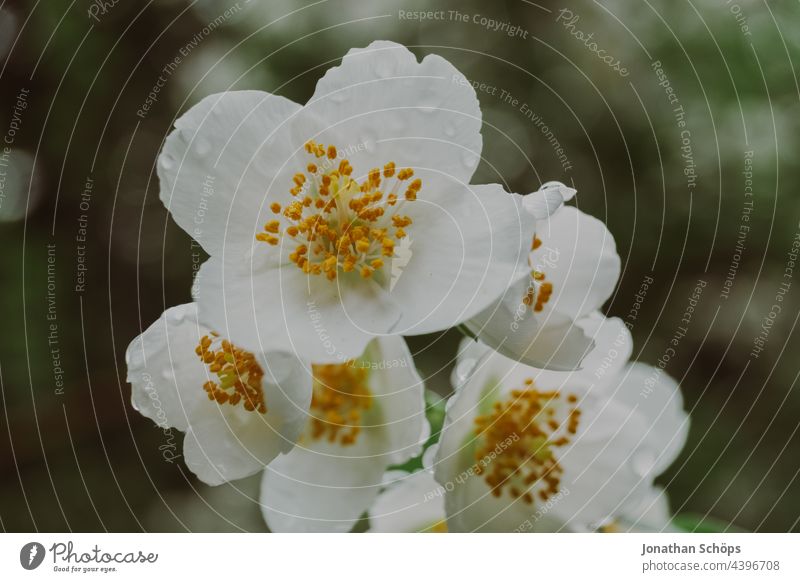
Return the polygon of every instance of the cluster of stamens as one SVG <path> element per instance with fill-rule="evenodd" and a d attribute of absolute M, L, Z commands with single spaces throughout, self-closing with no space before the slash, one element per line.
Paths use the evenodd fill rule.
<path fill-rule="evenodd" d="M 541 312 L 553 293 L 553 286 L 551 282 L 546 281 L 545 273 L 537 269 L 531 270 L 531 281 L 527 288 L 522 300 L 525 305 L 532 308 L 534 312 Z M 541 246 L 542 242 L 539 238 L 534 236 L 531 248 L 532 251 L 537 249 Z"/>
<path fill-rule="evenodd" d="M 304 173 L 296 173 L 290 193 L 295 199 L 284 207 L 276 201 L 269 208 L 278 217 L 266 223 L 256 239 L 271 245 L 278 245 L 282 237 L 295 245 L 288 258 L 307 274 L 324 275 L 330 280 L 336 279 L 340 272 L 358 272 L 362 278 L 370 278 L 384 267 L 386 257 L 392 257 L 398 241 L 407 236 L 405 229 L 413 223 L 411 217 L 398 213 L 405 202 L 414 201 L 422 187 L 420 178 L 404 184 L 414 176 L 412 168 L 397 169 L 393 161 L 380 168 L 372 168 L 361 183 L 352 178 L 353 168 L 347 159 L 340 159 L 335 146 L 327 146 L 310 141 L 305 144 L 305 150 L 312 158 Z"/>
<path fill-rule="evenodd" d="M 216 381 L 207 381 L 203 387 L 209 399 L 221 404 L 229 404 L 235 406 L 241 402 L 246 411 L 257 411 L 262 414 L 266 413 L 267 409 L 262 388 L 263 371 L 252 353 L 238 348 L 225 339 L 220 339 L 216 333 L 211 333 L 210 337 L 207 335 L 202 337 L 194 351 L 206 365 L 209 372 L 217 377 Z"/>
<path fill-rule="evenodd" d="M 558 493 L 563 470 L 555 455 L 555 450 L 568 444 L 577 431 L 581 412 L 577 406 L 577 397 L 573 394 L 564 396 L 559 391 L 540 391 L 534 388 L 532 379 L 526 379 L 524 389 L 512 391 L 507 399 L 495 402 L 490 412 L 475 419 L 475 433 L 479 440 L 475 455 L 475 473 L 483 476 L 495 497 L 499 497 L 506 491 L 515 499 L 521 498 L 526 504 L 533 504 L 537 497 L 543 502 Z"/>
<path fill-rule="evenodd" d="M 361 431 L 362 415 L 371 408 L 373 397 L 367 384 L 369 370 L 357 366 L 352 361 L 341 364 L 312 365 L 313 389 L 311 407 L 311 437 L 316 440 L 326 438 L 330 443 L 337 442 L 345 446 L 354 444 Z"/>

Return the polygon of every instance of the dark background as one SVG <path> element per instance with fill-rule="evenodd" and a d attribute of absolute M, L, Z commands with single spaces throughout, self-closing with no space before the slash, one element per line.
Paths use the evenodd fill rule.
<path fill-rule="evenodd" d="M 474 182 L 502 181 L 523 194 L 552 178 L 576 185 L 578 207 L 605 220 L 616 238 L 624 272 L 606 313 L 626 317 L 645 276 L 654 277 L 633 329 L 638 359 L 655 364 L 676 332 L 696 281 L 706 281 L 697 311 L 666 370 L 680 381 L 692 422 L 690 440 L 680 459 L 661 478 L 676 512 L 720 519 L 722 526 L 761 531 L 800 531 L 800 458 L 797 325 L 800 281 L 791 282 L 759 358 L 750 353 L 774 302 L 800 221 L 798 142 L 800 90 L 794 64 L 800 64 L 800 5 L 796 2 L 677 0 L 574 2 L 355 1 L 121 1 L 104 11 L 87 1 L 0 2 L 0 139 L 6 136 L 21 89 L 30 90 L 16 130 L 0 202 L 0 395 L 0 528 L 11 531 L 264 530 L 256 504 L 257 478 L 212 489 L 201 484 L 168 451 L 180 452 L 181 433 L 166 434 L 131 409 L 123 356 L 127 344 L 168 306 L 188 301 L 193 265 L 203 259 L 160 204 L 153 162 L 175 117 L 209 93 L 231 88 L 258 88 L 305 102 L 319 77 L 348 50 L 381 38 L 402 42 L 420 57 L 434 51 L 454 63 L 469 79 L 499 88 L 495 95 L 478 91 L 484 115 L 484 158 Z M 445 395 L 458 333 L 409 340 L 430 387 Z M 688 189 L 680 129 L 651 63 L 659 59 L 685 112 L 697 187 Z M 625 78 L 606 65 L 556 18 L 563 7 L 580 17 L 574 24 L 628 69 Z M 499 96 L 502 88 L 543 118 L 571 162 L 566 170 L 542 130 Z M 143 119 L 137 115 L 163 68 L 193 43 Z M 400 12 L 423 8 L 467 13 L 469 22 L 452 19 L 421 23 L 400 18 Z M 746 151 L 753 151 L 753 211 L 743 224 Z M 86 215 L 85 289 L 76 292 L 80 217 Z M 477 14 L 519 26 L 526 38 L 488 30 L 471 19 Z M 727 300 L 720 295 L 735 257 L 740 224 L 749 226 Z M 48 319 L 48 245 L 54 245 L 51 287 L 56 321 Z M 52 364 L 55 347 L 63 370 L 63 387 L 58 388 Z M 88 177 L 93 183 L 87 206 L 80 206 Z M 47 342 L 53 322 L 58 343 Z"/>

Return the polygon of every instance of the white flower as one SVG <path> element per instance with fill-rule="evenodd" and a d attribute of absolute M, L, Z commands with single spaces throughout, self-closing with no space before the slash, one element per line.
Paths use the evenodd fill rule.
<path fill-rule="evenodd" d="M 378 496 L 369 511 L 370 532 L 378 533 L 413 532 L 442 533 L 447 531 L 444 507 L 443 488 L 434 480 L 432 470 L 421 470 L 414 473 L 404 475 L 391 482 Z"/>
<path fill-rule="evenodd" d="M 380 490 L 384 473 L 390 466 L 401 464 L 417 454 L 430 433 L 425 415 L 424 388 L 404 340 L 397 335 L 373 340 L 360 358 L 348 363 L 318 365 L 314 367 L 314 391 L 307 429 L 291 453 L 277 459 L 266 468 L 262 481 L 261 504 L 265 520 L 272 531 L 341 532 L 349 531 L 362 514 L 369 508 Z"/>
<path fill-rule="evenodd" d="M 257 91 L 236 91 L 209 96 L 181 116 L 166 141 L 158 163 L 162 199 L 177 223 L 212 255 L 199 271 L 194 292 L 203 319 L 253 351 L 289 350 L 316 362 L 341 362 L 361 354 L 370 338 L 384 334 L 422 334 L 452 327 L 483 310 L 526 272 L 526 251 L 534 230 L 522 206 L 522 196 L 505 192 L 500 185 L 469 185 L 481 153 L 481 111 L 474 91 L 447 60 L 430 54 L 420 62 L 404 46 L 377 41 L 365 49 L 353 49 L 321 78 L 310 101 L 303 106 L 276 95 Z"/>
<path fill-rule="evenodd" d="M 661 487 L 653 486 L 648 489 L 637 505 L 630 504 L 619 514 L 599 527 L 599 531 L 606 533 L 631 532 L 637 533 L 662 532 L 677 532 L 681 530 L 672 524 L 667 494 Z"/>
<path fill-rule="evenodd" d="M 536 221 L 536 234 L 529 257 L 530 276 L 520 280 L 494 303 L 465 324 L 468 330 L 494 349 L 511 358 L 542 369 L 571 370 L 578 368 L 582 360 L 592 347 L 592 342 L 574 322 L 599 309 L 612 293 L 620 273 L 620 262 L 613 237 L 603 223 L 573 207 L 562 206 L 563 201 L 570 199 L 575 191 L 559 183 L 547 183 L 537 192 L 525 198 L 525 205 Z"/>
<path fill-rule="evenodd" d="M 299 360 L 288 354 L 275 352 L 263 356 L 250 353 L 231 344 L 198 322 L 196 305 L 187 304 L 170 308 L 141 335 L 132 341 L 127 350 L 128 382 L 132 383 L 132 403 L 134 408 L 166 430 L 173 428 L 185 432 L 183 452 L 187 466 L 204 482 L 213 485 L 255 474 L 281 453 L 290 450 L 302 431 L 311 397 L 310 375 Z"/>
<path fill-rule="evenodd" d="M 449 531 L 523 531 L 592 530 L 640 505 L 651 487 L 653 479 L 673 461 L 685 442 L 688 426 L 677 384 L 659 369 L 639 364 L 623 367 L 615 362 L 613 371 L 600 376 L 586 370 L 569 373 L 537 370 L 509 359 L 475 342 L 471 349 L 485 352 L 449 403 L 435 463 L 435 478 L 444 488 Z M 596 337 L 608 337 L 615 334 L 597 330 Z M 618 331 L 621 322 L 609 324 Z"/>

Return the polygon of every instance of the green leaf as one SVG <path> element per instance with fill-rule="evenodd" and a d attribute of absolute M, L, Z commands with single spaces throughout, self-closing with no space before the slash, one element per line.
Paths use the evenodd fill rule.
<path fill-rule="evenodd" d="M 437 442 L 444 422 L 445 414 L 445 399 L 436 393 L 429 391 L 425 391 L 426 414 L 431 430 L 430 436 L 423 447 L 422 453 L 400 465 L 392 465 L 386 470 L 398 470 L 411 473 L 423 469 L 422 458 L 426 450 L 432 445 Z"/>

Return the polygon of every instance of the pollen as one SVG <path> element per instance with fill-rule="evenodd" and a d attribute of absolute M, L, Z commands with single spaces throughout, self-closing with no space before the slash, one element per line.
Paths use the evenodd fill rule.
<path fill-rule="evenodd" d="M 558 391 L 540 391 L 536 389 L 532 379 L 524 381 L 525 388 L 513 390 L 505 400 L 495 402 L 490 412 L 475 419 L 475 434 L 478 440 L 475 456 L 475 473 L 482 476 L 491 489 L 492 495 L 498 497 L 506 495 L 532 506 L 536 500 L 545 502 L 558 493 L 563 470 L 556 456 L 557 451 L 569 443 L 577 431 L 581 412 L 577 405 L 577 398 L 574 394 L 565 395 Z"/>
<path fill-rule="evenodd" d="M 530 274 L 530 282 L 522 299 L 522 303 L 530 308 L 535 312 L 539 312 L 543 311 L 545 305 L 549 300 L 553 292 L 553 284 L 546 280 L 546 274 L 538 269 L 533 269 Z M 536 250 L 542 245 L 542 241 L 538 237 L 534 236 L 531 246 L 531 251 Z"/>
<path fill-rule="evenodd" d="M 305 173 L 294 174 L 289 192 L 294 200 L 283 206 L 274 201 L 269 207 L 280 219 L 267 222 L 255 238 L 272 246 L 289 244 L 289 260 L 308 275 L 322 275 L 332 282 L 344 273 L 353 273 L 365 279 L 377 279 L 380 284 L 388 279 L 385 257 L 393 257 L 396 243 L 407 236 L 413 221 L 408 215 L 401 213 L 404 204 L 415 201 L 422 188 L 422 179 L 413 179 L 414 171 L 410 168 L 397 168 L 395 162 L 388 162 L 381 168 L 371 168 L 361 182 L 352 178 L 353 167 L 335 146 L 308 141 L 304 149 L 315 161 L 307 164 Z"/>
<path fill-rule="evenodd" d="M 369 370 L 361 367 L 354 360 L 340 364 L 312 365 L 313 389 L 311 407 L 311 436 L 315 441 L 324 438 L 331 442 L 347 446 L 355 444 L 362 430 L 363 415 L 372 407 L 373 397 L 368 385 Z"/>
<path fill-rule="evenodd" d="M 266 413 L 267 409 L 262 388 L 263 371 L 252 353 L 239 348 L 214 333 L 201 338 L 194 351 L 207 368 L 209 373 L 217 378 L 208 381 L 203 386 L 209 399 L 221 404 L 228 404 L 234 406 L 240 404 L 248 411 L 257 411 L 262 414 Z"/>

